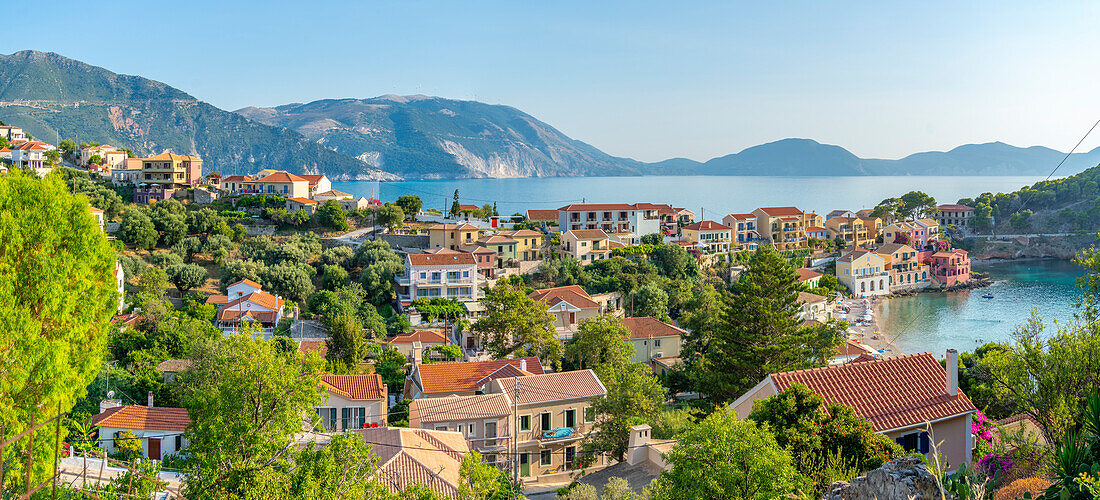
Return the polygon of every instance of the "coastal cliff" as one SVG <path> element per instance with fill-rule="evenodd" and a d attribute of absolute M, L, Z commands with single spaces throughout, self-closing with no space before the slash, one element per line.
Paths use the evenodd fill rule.
<path fill-rule="evenodd" d="M 1033 258 L 1051 258 L 1065 260 L 1071 259 L 1082 249 L 1094 244 L 1096 240 L 1096 235 L 1087 234 L 1068 236 L 1018 236 L 1005 239 L 971 238 L 962 239 L 959 246 L 969 251 L 971 259 L 980 260 L 1022 259 Z"/>

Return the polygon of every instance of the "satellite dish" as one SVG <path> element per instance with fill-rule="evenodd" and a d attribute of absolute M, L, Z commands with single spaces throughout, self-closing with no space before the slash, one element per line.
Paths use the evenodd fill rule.
<path fill-rule="evenodd" d="M 109 391 L 107 394 L 107 399 L 112 399 L 114 395 L 114 391 Z"/>

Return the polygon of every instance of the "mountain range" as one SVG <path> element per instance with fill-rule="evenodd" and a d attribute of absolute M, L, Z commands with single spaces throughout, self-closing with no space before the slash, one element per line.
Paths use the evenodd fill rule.
<path fill-rule="evenodd" d="M 649 163 L 609 155 L 513 107 L 435 97 L 387 95 L 368 99 L 329 99 L 270 107 L 247 107 L 233 112 L 222 110 L 161 82 L 117 73 L 52 53 L 25 51 L 0 56 L 0 119 L 48 141 L 59 137 L 130 147 L 140 156 L 165 150 L 204 157 L 204 170 L 240 174 L 268 167 L 303 173 L 323 172 L 335 179 L 461 178 L 555 176 L 698 175 L 842 176 L 881 175 L 1047 175 L 1066 154 L 1040 146 L 1021 148 L 998 142 L 962 145 L 951 150 L 916 153 L 897 160 L 860 158 L 843 148 L 806 139 L 782 139 L 702 162 L 681 158 Z M 1057 173 L 1068 176 L 1100 163 L 1099 149 L 1072 155 Z"/>

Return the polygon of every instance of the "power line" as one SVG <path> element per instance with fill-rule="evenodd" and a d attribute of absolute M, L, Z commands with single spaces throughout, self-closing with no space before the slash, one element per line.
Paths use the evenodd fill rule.
<path fill-rule="evenodd" d="M 1073 147 L 1062 159 L 1050 173 L 1046 177 L 1042 182 L 1048 181 L 1054 174 L 1070 157 L 1076 150 L 1100 123 L 1100 119 L 1098 119 Z M 1033 197 L 1036 190 L 1030 190 L 1031 192 L 1028 197 L 1020 206 L 1021 211 Z"/>

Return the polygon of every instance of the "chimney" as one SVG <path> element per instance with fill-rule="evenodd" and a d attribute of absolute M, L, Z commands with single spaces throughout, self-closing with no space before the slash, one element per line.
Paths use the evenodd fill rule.
<path fill-rule="evenodd" d="M 154 400 L 153 393 L 154 392 L 150 391 L 147 394 L 147 406 L 149 407 L 153 407 L 154 405 Z"/>
<path fill-rule="evenodd" d="M 519 366 L 520 370 L 527 372 L 527 363 L 526 359 L 520 359 L 520 364 Z"/>
<path fill-rule="evenodd" d="M 417 365 L 421 364 L 422 360 L 422 355 L 423 349 L 422 344 L 418 341 L 414 341 L 412 345 L 413 363 Z"/>
<path fill-rule="evenodd" d="M 651 426 L 644 424 L 632 426 L 628 442 L 627 457 L 627 461 L 629 465 L 636 465 L 646 460 L 648 453 L 647 445 L 650 439 Z"/>
<path fill-rule="evenodd" d="M 946 391 L 948 395 L 953 397 L 958 395 L 958 353 L 956 349 L 948 349 L 946 353 L 946 368 L 947 374 Z"/>
<path fill-rule="evenodd" d="M 100 401 L 99 410 L 101 414 L 108 409 L 121 406 L 121 400 L 113 399 L 105 399 Z"/>

